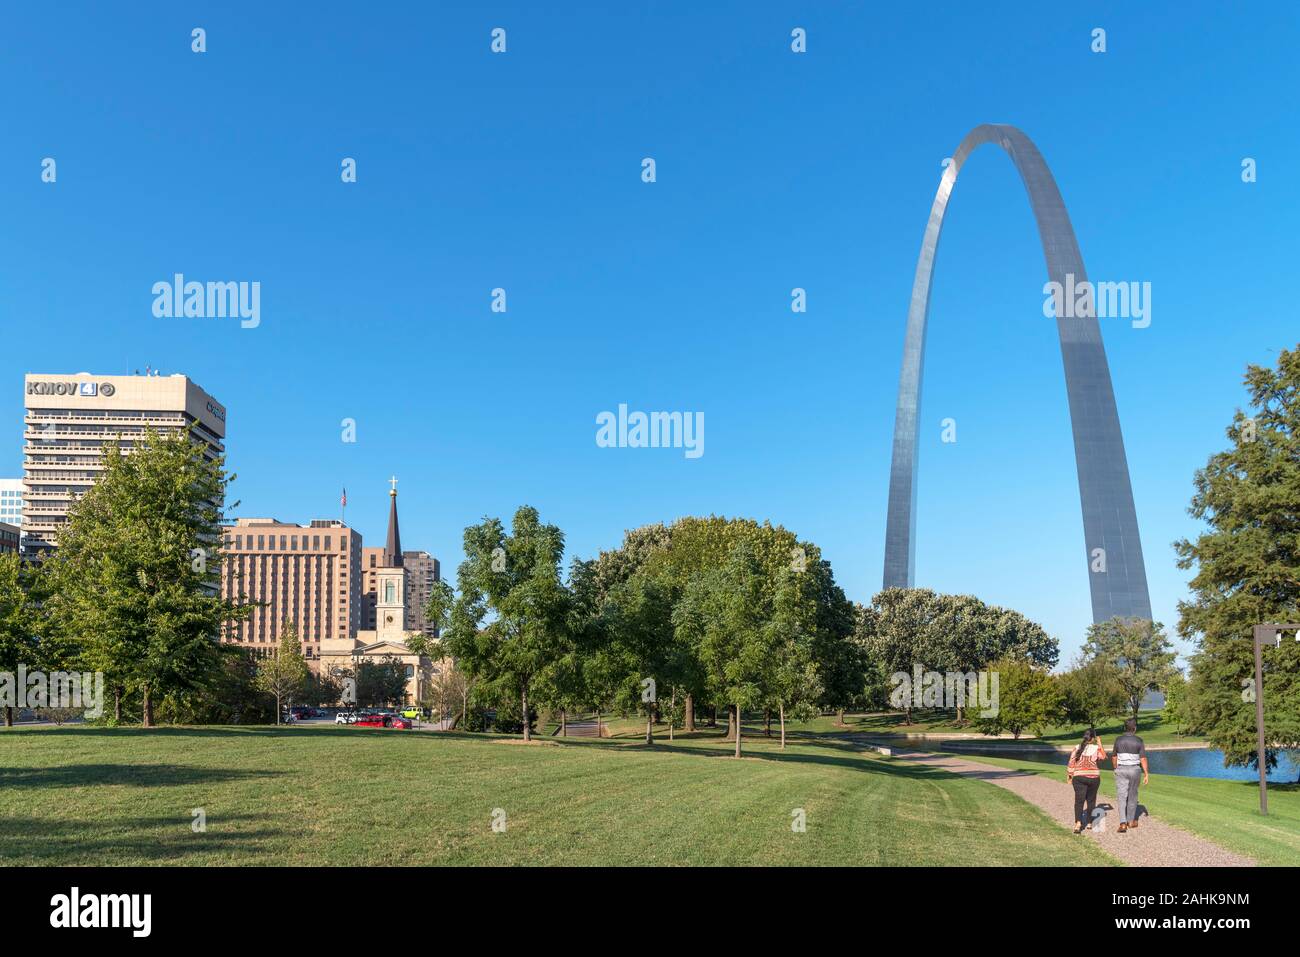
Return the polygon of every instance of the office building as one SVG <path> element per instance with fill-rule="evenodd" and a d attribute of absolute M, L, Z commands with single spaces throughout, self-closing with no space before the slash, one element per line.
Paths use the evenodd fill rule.
<path fill-rule="evenodd" d="M 116 440 L 127 451 L 140 441 L 149 427 L 162 435 L 192 427 L 195 439 L 206 444 L 212 456 L 223 454 L 226 422 L 226 408 L 184 375 L 144 375 L 108 376 L 79 373 L 71 375 L 29 374 L 25 377 L 25 417 L 22 528 L 25 555 L 37 555 L 56 546 L 60 527 L 66 523 L 69 505 L 92 487 L 102 470 L 101 449 Z"/>
<path fill-rule="evenodd" d="M 259 603 L 246 620 L 228 623 L 222 640 L 265 654 L 278 644 L 286 621 L 295 627 L 307 659 L 318 659 L 322 640 L 352 638 L 361 627 L 361 576 L 362 536 L 338 520 L 314 520 L 307 526 L 281 522 L 270 518 L 242 518 L 223 530 L 223 558 L 221 570 L 221 594 L 235 604 Z"/>
<path fill-rule="evenodd" d="M 0 522 L 21 527 L 23 500 L 23 480 L 19 478 L 0 479 Z"/>

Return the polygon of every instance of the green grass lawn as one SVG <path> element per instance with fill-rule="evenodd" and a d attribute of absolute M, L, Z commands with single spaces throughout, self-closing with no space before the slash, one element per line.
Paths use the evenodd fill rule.
<path fill-rule="evenodd" d="M 1139 788 L 1140 803 L 1161 819 L 1213 841 L 1221 846 L 1253 858 L 1261 864 L 1293 867 L 1300 864 L 1300 785 L 1269 785 L 1269 816 L 1259 815 L 1259 792 L 1257 782 L 1239 782 L 1152 774 L 1150 785 Z M 961 754 L 957 756 L 982 763 L 1025 770 L 1060 779 L 1064 778 L 1064 768 L 1039 762 Z M 1101 792 L 1113 799 L 1115 794 L 1113 773 L 1103 770 Z"/>
<path fill-rule="evenodd" d="M 843 741 L 801 743 L 780 754 L 768 743 L 751 742 L 746 760 L 731 760 L 728 746 L 706 736 L 649 749 L 631 742 L 591 740 L 529 746 L 486 736 L 336 728 L 167 728 L 152 730 L 66 727 L 17 729 L 0 733 L 0 861 L 6 864 L 111 864 L 342 865 L 489 864 L 1094 865 L 1114 862 L 1091 844 L 1077 841 L 1038 811 L 997 786 L 864 753 Z M 495 834 L 490 825 L 494 808 L 505 810 L 507 830 Z M 794 808 L 806 810 L 807 833 L 791 831 Z M 192 808 L 206 811 L 207 832 L 192 831 Z"/>

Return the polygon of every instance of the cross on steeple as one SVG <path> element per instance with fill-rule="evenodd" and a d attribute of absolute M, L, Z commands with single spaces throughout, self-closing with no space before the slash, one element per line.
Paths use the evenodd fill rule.
<path fill-rule="evenodd" d="M 389 481 L 391 486 L 391 490 L 390 494 L 395 494 L 398 481 L 394 475 Z"/>

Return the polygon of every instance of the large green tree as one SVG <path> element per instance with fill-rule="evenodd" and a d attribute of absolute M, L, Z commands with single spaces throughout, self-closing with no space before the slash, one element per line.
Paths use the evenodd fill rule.
<path fill-rule="evenodd" d="M 1280 352 L 1276 368 L 1251 365 L 1244 376 L 1249 408 L 1237 411 L 1226 431 L 1229 447 L 1210 456 L 1206 466 L 1196 472 L 1189 513 L 1207 526 L 1200 535 L 1176 543 L 1180 567 L 1196 571 L 1189 585 L 1193 597 L 1179 604 L 1179 635 L 1195 643 L 1188 698 L 1193 726 L 1224 752 L 1227 764 L 1252 764 L 1256 759 L 1252 629 L 1258 623 L 1300 620 L 1300 347 Z M 1278 647 L 1266 647 L 1263 690 L 1268 764 L 1274 764 L 1279 750 L 1300 747 L 1300 642 L 1288 639 Z"/>
<path fill-rule="evenodd" d="M 855 613 L 816 545 L 799 539 L 793 532 L 769 522 L 710 516 L 681 518 L 670 525 L 650 525 L 627 532 L 620 548 L 598 554 L 575 580 L 594 596 L 590 606 L 601 610 L 606 600 L 635 576 L 654 581 L 663 601 L 659 607 L 677 608 L 694 580 L 725 565 L 737 545 L 745 545 L 760 571 L 758 587 L 765 608 L 770 609 L 786 573 L 796 572 L 803 577 L 804 591 L 817 605 L 809 634 L 821 689 L 818 704 L 838 710 L 862 700 L 865 658 L 854 638 Z M 677 680 L 670 683 L 670 694 L 681 693 L 685 699 L 685 730 L 693 731 L 696 700 L 706 692 L 707 678 L 698 648 L 689 646 L 677 648 Z"/>
<path fill-rule="evenodd" d="M 202 687 L 220 673 L 222 654 L 217 641 L 223 624 L 240 617 L 246 610 L 220 597 L 221 509 L 228 478 L 223 461 L 185 430 L 162 435 L 148 429 L 129 454 L 115 442 L 103 447 L 100 480 L 70 506 L 68 523 L 60 533 L 58 549 L 45 571 L 51 576 L 49 609 L 62 640 L 79 649 L 85 666 L 102 671 L 117 695 L 125 685 L 140 693 L 143 725 L 154 724 L 154 703 L 164 695 Z"/>
<path fill-rule="evenodd" d="M 1083 649 L 1085 656 L 1103 661 L 1109 665 L 1127 698 L 1131 716 L 1136 720 L 1143 699 L 1149 690 L 1161 688 L 1175 672 L 1176 653 L 1159 623 L 1144 619 L 1115 617 L 1089 626 Z"/>
<path fill-rule="evenodd" d="M 37 590 L 37 571 L 22 561 L 15 552 L 0 554 L 0 671 L 14 675 L 14 687 L 16 691 L 17 673 L 20 664 L 32 669 L 44 667 L 46 655 L 40 637 L 42 618 Z M 14 702 L 4 702 L 5 726 L 12 726 L 14 722 Z"/>
<path fill-rule="evenodd" d="M 1056 664 L 1059 656 L 1058 643 L 1042 627 L 1016 611 L 986 604 L 971 595 L 950 595 L 919 588 L 890 588 L 877 593 L 870 606 L 862 609 L 859 619 L 859 636 L 869 655 L 871 672 L 887 681 L 893 674 L 911 674 L 918 664 L 922 671 L 967 673 L 985 670 L 995 661 L 1018 659 L 1046 670 Z M 906 721 L 911 722 L 911 701 L 905 702 Z"/>
<path fill-rule="evenodd" d="M 542 523 L 536 509 L 524 505 L 515 512 L 509 534 L 498 518 L 489 518 L 464 530 L 465 559 L 458 568 L 456 602 L 451 613 L 444 644 L 459 666 L 500 692 L 510 691 L 521 706 L 524 740 L 531 740 L 529 694 L 534 684 L 551 664 L 564 655 L 570 643 L 567 612 L 569 596 L 561 575 L 565 536 L 557 526 Z"/>
<path fill-rule="evenodd" d="M 745 543 L 738 544 L 720 567 L 692 577 L 682 600 L 674 608 L 673 621 L 680 640 L 697 650 L 711 700 L 724 702 L 734 710 L 735 757 L 742 754 L 742 718 L 744 709 L 760 705 L 772 695 L 774 661 L 773 631 L 767 626 L 770 619 L 770 603 L 764 600 L 764 577 L 760 560 Z"/>
<path fill-rule="evenodd" d="M 1124 713 L 1129 700 L 1117 668 L 1110 662 L 1102 658 L 1087 658 L 1081 655 L 1070 670 L 1057 677 L 1063 696 L 1063 710 L 1066 720 L 1072 723 L 1095 727 L 1108 719 Z"/>
<path fill-rule="evenodd" d="M 972 710 L 970 716 L 971 724 L 987 735 L 1009 732 L 1017 739 L 1027 730 L 1038 736 L 1063 716 L 1063 695 L 1058 683 L 1045 669 L 1020 658 L 1009 658 L 989 665 L 999 678 L 997 708 Z"/>

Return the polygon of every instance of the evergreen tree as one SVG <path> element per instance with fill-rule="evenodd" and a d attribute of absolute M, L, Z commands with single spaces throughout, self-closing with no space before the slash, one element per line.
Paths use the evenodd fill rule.
<path fill-rule="evenodd" d="M 1192 660 L 1189 692 L 1192 722 L 1231 764 L 1253 764 L 1257 760 L 1252 632 L 1256 623 L 1295 622 L 1300 616 L 1300 349 L 1281 351 L 1276 368 L 1249 366 L 1244 379 L 1250 402 L 1247 411 L 1238 410 L 1226 432 L 1230 447 L 1214 454 L 1196 474 L 1189 512 L 1208 526 L 1197 538 L 1176 542 L 1180 568 L 1196 570 L 1189 584 L 1192 598 L 1179 604 L 1179 634 L 1198 645 Z M 1279 750 L 1300 747 L 1300 643 L 1289 638 L 1278 647 L 1265 647 L 1264 704 L 1268 765 L 1274 765 Z"/>

